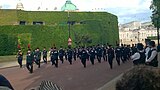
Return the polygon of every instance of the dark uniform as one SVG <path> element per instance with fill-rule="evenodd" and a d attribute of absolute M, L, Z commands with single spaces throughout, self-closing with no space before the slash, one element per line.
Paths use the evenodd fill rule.
<path fill-rule="evenodd" d="M 113 66 L 114 53 L 114 51 L 110 45 L 110 49 L 109 47 L 107 54 L 108 52 L 108 60 L 111 70 Z"/>
<path fill-rule="evenodd" d="M 146 57 L 145 52 L 137 52 L 140 54 L 140 58 L 138 60 L 134 60 L 133 63 L 135 65 L 145 64 L 145 61 Z"/>
<path fill-rule="evenodd" d="M 66 48 L 64 54 L 66 60 L 68 60 L 67 53 L 68 50 Z"/>
<path fill-rule="evenodd" d="M 64 57 L 65 50 L 64 52 L 63 48 L 60 48 L 59 53 L 59 57 L 62 63 L 64 62 L 63 55 Z"/>
<path fill-rule="evenodd" d="M 84 66 L 85 69 L 86 67 L 86 63 L 87 55 L 87 51 L 83 48 L 81 52 L 81 62 Z"/>
<path fill-rule="evenodd" d="M 18 62 L 20 66 L 21 69 L 22 67 L 23 54 L 20 49 L 17 55 L 18 61 Z"/>
<path fill-rule="evenodd" d="M 39 48 L 38 48 L 35 53 L 35 57 L 36 61 L 35 62 L 38 66 L 39 69 L 40 67 L 41 56 L 41 52 L 39 50 Z"/>
<path fill-rule="evenodd" d="M 33 58 L 34 60 L 33 52 L 32 54 L 30 50 L 28 50 L 26 57 L 26 65 L 27 69 L 31 72 L 29 73 L 33 73 Z"/>
<path fill-rule="evenodd" d="M 93 66 L 94 64 L 95 55 L 95 51 L 92 47 L 91 50 L 89 52 L 90 56 L 90 60 Z"/>
<path fill-rule="evenodd" d="M 58 50 L 57 52 L 56 48 L 54 48 L 53 53 L 53 58 L 52 62 L 53 64 L 51 65 L 55 64 L 55 67 L 59 68 L 58 67 Z"/>
<path fill-rule="evenodd" d="M 151 62 L 147 63 L 147 65 L 155 67 L 158 67 L 158 62 L 157 57 L 159 56 L 156 55 Z M 153 51 L 157 51 L 156 52 L 158 51 L 156 49 L 151 49 L 148 53 L 148 57 L 147 58 L 148 60 L 151 56 Z"/>
<path fill-rule="evenodd" d="M 44 63 L 47 63 L 47 51 L 44 47 L 43 54 L 43 59 Z"/>
<path fill-rule="evenodd" d="M 73 56 L 75 61 L 76 61 L 77 53 L 77 49 L 75 47 L 74 49 L 73 53 L 74 51 L 74 56 Z"/>
<path fill-rule="evenodd" d="M 115 49 L 116 59 L 118 65 L 120 65 L 121 52 L 121 49 L 118 45 Z"/>
<path fill-rule="evenodd" d="M 102 49 L 103 48 L 99 47 L 97 49 L 97 58 L 99 63 L 101 63 L 102 53 Z"/>
<path fill-rule="evenodd" d="M 69 48 L 67 52 L 68 58 L 68 62 L 69 60 L 70 65 L 72 65 L 72 62 L 73 52 L 71 48 Z"/>
<path fill-rule="evenodd" d="M 53 48 L 51 48 L 50 53 L 51 61 L 53 66 L 55 64 L 54 59 L 54 52 Z"/>
<path fill-rule="evenodd" d="M 107 57 L 106 59 L 107 55 L 106 56 L 107 52 L 106 54 L 106 48 L 104 46 L 102 49 L 103 55 L 102 53 L 104 61 L 107 61 Z"/>

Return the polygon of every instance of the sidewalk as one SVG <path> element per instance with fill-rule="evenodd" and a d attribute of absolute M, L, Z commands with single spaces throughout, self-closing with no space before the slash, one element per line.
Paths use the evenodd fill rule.
<path fill-rule="evenodd" d="M 16 67 L 20 66 L 19 65 L 17 61 L 13 61 L 11 62 L 6 62 L 0 63 L 0 69 L 7 68 Z M 22 63 L 24 64 L 22 65 L 24 65 L 26 61 L 24 59 Z"/>

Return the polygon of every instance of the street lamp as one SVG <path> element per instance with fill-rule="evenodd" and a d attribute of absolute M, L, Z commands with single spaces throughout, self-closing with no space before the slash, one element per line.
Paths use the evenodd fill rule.
<path fill-rule="evenodd" d="M 68 26 L 69 38 L 71 38 L 70 33 L 70 22 L 71 24 L 70 19 L 70 14 L 68 10 Z"/>
<path fill-rule="evenodd" d="M 157 34 L 158 46 L 160 44 L 159 41 L 159 18 L 160 18 L 157 12 L 155 15 L 157 30 Z"/>
<path fill-rule="evenodd" d="M 138 32 L 138 42 L 139 44 L 140 40 L 139 37 L 140 39 L 139 35 L 140 37 L 140 32 Z"/>

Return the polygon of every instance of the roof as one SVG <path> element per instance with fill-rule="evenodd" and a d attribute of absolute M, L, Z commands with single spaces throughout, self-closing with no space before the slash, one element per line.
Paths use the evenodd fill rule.
<path fill-rule="evenodd" d="M 61 10 L 64 11 L 73 11 L 77 10 L 76 4 L 75 6 L 71 1 L 72 0 L 67 0 L 65 4 L 62 6 Z"/>

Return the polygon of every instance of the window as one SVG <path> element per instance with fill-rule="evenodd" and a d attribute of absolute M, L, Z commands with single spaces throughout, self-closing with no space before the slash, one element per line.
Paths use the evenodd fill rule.
<path fill-rule="evenodd" d="M 40 21 L 36 22 L 38 21 L 33 21 L 33 25 L 43 25 L 43 22 Z"/>
<path fill-rule="evenodd" d="M 26 25 L 26 21 L 21 21 L 20 20 L 19 25 Z"/>

